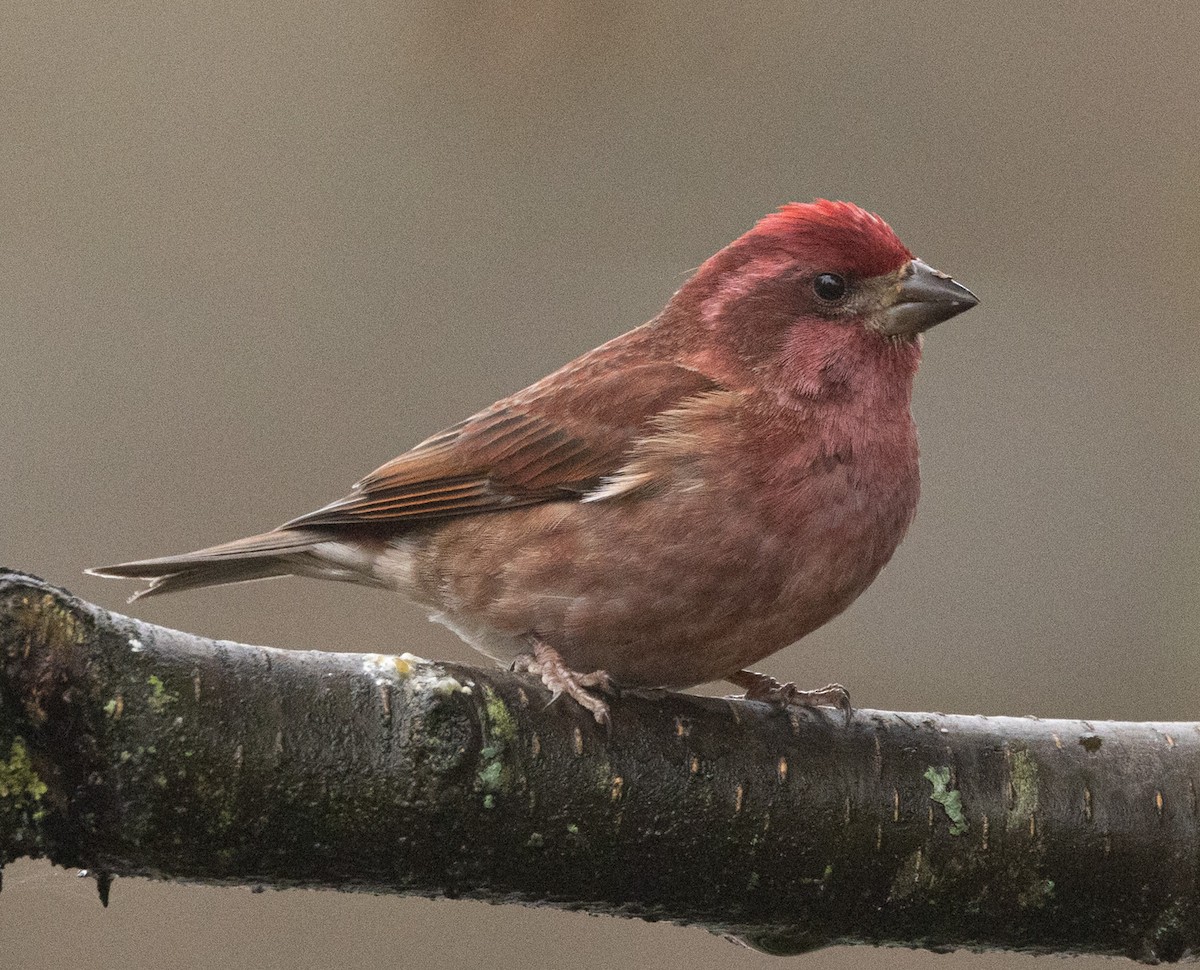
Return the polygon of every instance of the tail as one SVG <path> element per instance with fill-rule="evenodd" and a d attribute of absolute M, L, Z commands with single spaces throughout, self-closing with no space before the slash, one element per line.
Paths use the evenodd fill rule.
<path fill-rule="evenodd" d="M 329 535 L 310 530 L 275 530 L 181 555 L 156 558 L 88 569 L 87 573 L 94 576 L 151 580 L 150 586 L 130 596 L 129 602 L 145 597 L 205 587 L 225 585 L 293 575 L 345 580 L 377 585 L 365 556 L 344 543 L 331 541 Z"/>

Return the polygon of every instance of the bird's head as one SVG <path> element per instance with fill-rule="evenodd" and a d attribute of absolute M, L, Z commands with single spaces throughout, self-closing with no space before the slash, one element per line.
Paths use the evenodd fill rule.
<path fill-rule="evenodd" d="M 718 343 L 761 376 L 777 370 L 794 378 L 801 393 L 813 394 L 823 385 L 845 383 L 854 371 L 869 378 L 873 362 L 909 361 L 910 377 L 919 359 L 921 333 L 977 304 L 977 298 L 965 287 L 915 257 L 881 218 L 851 203 L 820 200 L 810 203 L 785 205 L 705 263 L 678 295 Z"/>

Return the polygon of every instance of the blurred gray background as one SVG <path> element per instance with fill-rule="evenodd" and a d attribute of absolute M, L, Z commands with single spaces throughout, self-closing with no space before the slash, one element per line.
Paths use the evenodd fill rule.
<path fill-rule="evenodd" d="M 1200 717 L 1200 310 L 1200 7 L 1195 4 L 892 3 L 510 3 L 275 0 L 202 2 L 11 0 L 0 18 L 0 558 L 117 609 L 133 586 L 81 576 L 84 566 L 195 548 L 268 527 L 341 495 L 357 477 L 416 441 L 654 314 L 691 269 L 782 201 L 847 197 L 883 214 L 915 252 L 973 287 L 983 305 L 931 334 L 917 394 L 925 489 L 918 521 L 890 568 L 847 615 L 762 666 L 804 684 L 848 683 L 858 706 L 1100 718 L 1190 719 Z M 0 937 L 6 967 L 192 967 L 497 966 L 769 967 L 780 961 L 733 947 L 698 930 L 474 903 L 190 888 L 119 879 L 103 912 L 89 880 L 28 861 L 4 872 Z M 141 618 L 206 634 L 297 648 L 401 650 L 471 662 L 470 650 L 395 597 L 295 579 L 149 601 L 133 609 Z M 837 949 L 790 960 L 810 968 L 1029 967 L 1031 957 Z"/>

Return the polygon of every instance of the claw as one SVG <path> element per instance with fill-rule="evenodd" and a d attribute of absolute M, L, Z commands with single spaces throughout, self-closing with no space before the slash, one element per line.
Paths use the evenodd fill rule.
<path fill-rule="evenodd" d="M 848 725 L 853 715 L 849 692 L 843 685 L 834 683 L 815 690 L 801 690 L 793 683 L 781 683 L 770 676 L 747 670 L 739 671 L 727 678 L 732 683 L 744 689 L 743 699 L 767 702 L 784 707 L 794 706 L 805 707 L 835 707 L 843 712 Z"/>
<path fill-rule="evenodd" d="M 533 641 L 531 653 L 519 655 L 514 662 L 511 669 L 530 673 L 540 678 L 542 683 L 551 693 L 551 704 L 564 694 L 590 712 L 597 723 L 607 728 L 611 725 L 608 704 L 590 691 L 595 690 L 612 694 L 614 686 L 608 673 L 602 670 L 585 673 L 576 672 L 570 668 L 556 650 L 541 641 Z"/>

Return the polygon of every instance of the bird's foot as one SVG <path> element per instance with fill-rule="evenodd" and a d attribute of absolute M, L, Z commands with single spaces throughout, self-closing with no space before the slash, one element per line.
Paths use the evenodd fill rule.
<path fill-rule="evenodd" d="M 539 678 L 552 694 L 551 704 L 564 694 L 579 704 L 591 713 L 598 724 L 610 727 L 609 705 L 592 691 L 614 693 L 614 685 L 608 673 L 602 670 L 583 673 L 572 670 L 557 651 L 541 641 L 534 641 L 530 653 L 522 654 L 514 660 L 512 670 L 527 672 Z"/>
<path fill-rule="evenodd" d="M 853 713 L 848 690 L 840 684 L 830 684 L 817 690 L 801 690 L 793 683 L 782 683 L 767 675 L 743 669 L 728 677 L 728 681 L 744 689 L 743 697 L 747 700 L 761 701 L 785 707 L 793 706 L 806 707 L 835 707 L 843 712 L 848 723 Z"/>

